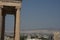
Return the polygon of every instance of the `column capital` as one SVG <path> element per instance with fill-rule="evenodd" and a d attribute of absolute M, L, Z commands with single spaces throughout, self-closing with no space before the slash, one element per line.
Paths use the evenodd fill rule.
<path fill-rule="evenodd" d="M 20 13 L 21 8 L 20 7 L 16 7 L 16 13 Z"/>
<path fill-rule="evenodd" d="M 20 6 L 16 6 L 16 9 L 20 9 Z"/>

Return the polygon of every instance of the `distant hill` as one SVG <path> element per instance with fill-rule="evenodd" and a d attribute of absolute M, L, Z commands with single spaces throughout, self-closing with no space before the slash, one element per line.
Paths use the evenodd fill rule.
<path fill-rule="evenodd" d="M 60 28 L 37 28 L 35 29 L 21 29 L 21 31 L 26 30 L 24 31 L 29 30 L 55 30 L 60 31 Z"/>
<path fill-rule="evenodd" d="M 37 29 L 26 29 L 20 30 L 20 33 L 51 33 L 56 32 L 60 32 L 60 29 L 50 28 L 39 28 Z M 13 34 L 13 31 L 8 32 L 7 30 L 6 33 L 7 34 Z"/>

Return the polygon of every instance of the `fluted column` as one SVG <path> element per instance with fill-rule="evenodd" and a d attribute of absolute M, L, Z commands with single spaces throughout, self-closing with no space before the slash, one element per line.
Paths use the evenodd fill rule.
<path fill-rule="evenodd" d="M 21 9 L 17 8 L 16 15 L 16 22 L 15 33 L 15 40 L 20 40 L 20 10 Z"/>

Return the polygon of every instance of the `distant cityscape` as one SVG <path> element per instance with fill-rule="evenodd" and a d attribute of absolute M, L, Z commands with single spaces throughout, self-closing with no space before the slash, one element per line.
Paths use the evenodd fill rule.
<path fill-rule="evenodd" d="M 58 31 L 45 30 L 32 30 L 30 31 L 24 31 L 26 32 L 22 31 L 21 30 L 20 36 L 20 40 L 60 40 L 60 32 Z M 14 40 L 14 34 L 12 33 L 5 33 L 5 40 Z"/>

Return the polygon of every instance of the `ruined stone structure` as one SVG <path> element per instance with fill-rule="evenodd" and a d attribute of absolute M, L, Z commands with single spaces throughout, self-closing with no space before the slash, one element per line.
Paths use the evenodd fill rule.
<path fill-rule="evenodd" d="M 54 40 L 60 40 L 60 32 L 54 32 Z"/>
<path fill-rule="evenodd" d="M 14 22 L 15 20 L 14 25 L 14 40 L 20 40 L 20 12 L 22 0 L 0 0 L 0 35 L 1 39 L 0 40 L 4 40 L 5 27 L 5 18 L 6 14 L 10 14 L 14 15 L 15 19 Z"/>

